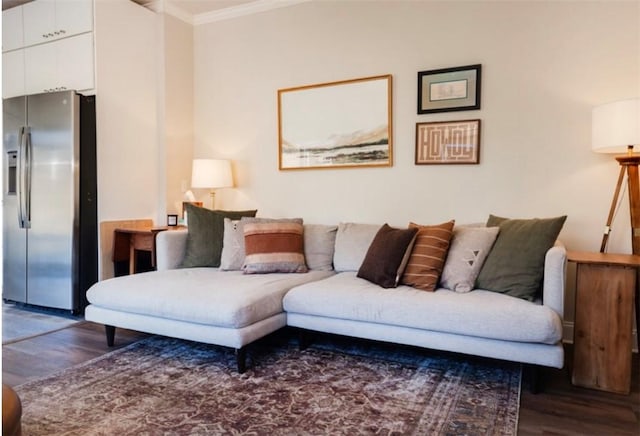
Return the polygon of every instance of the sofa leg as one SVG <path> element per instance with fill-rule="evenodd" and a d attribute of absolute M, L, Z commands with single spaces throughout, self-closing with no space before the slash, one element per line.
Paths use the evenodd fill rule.
<path fill-rule="evenodd" d="M 536 365 L 528 365 L 527 368 L 529 373 L 530 383 L 530 392 L 535 395 L 540 393 L 544 391 L 544 380 L 541 369 Z"/>
<path fill-rule="evenodd" d="M 299 329 L 298 333 L 299 343 L 299 348 L 301 351 L 305 350 L 311 345 L 312 341 L 312 336 L 310 332 L 304 329 Z"/>
<path fill-rule="evenodd" d="M 105 329 L 107 341 L 107 345 L 110 347 L 114 347 L 115 333 L 115 329 L 117 329 L 113 326 L 105 325 Z"/>
<path fill-rule="evenodd" d="M 238 373 L 243 374 L 246 370 L 246 347 L 241 347 L 243 348 L 235 349 L 235 350 L 237 369 Z"/>

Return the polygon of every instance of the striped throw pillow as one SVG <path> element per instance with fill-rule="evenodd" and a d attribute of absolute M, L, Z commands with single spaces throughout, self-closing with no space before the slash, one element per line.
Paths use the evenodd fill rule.
<path fill-rule="evenodd" d="M 242 269 L 245 274 L 279 273 L 303 273 L 308 271 L 305 261 L 304 253 L 303 222 L 289 222 L 279 221 L 262 223 L 258 222 L 244 224 L 245 251 L 246 255 Z"/>
<path fill-rule="evenodd" d="M 436 225 L 424 226 L 410 223 L 409 228 L 418 228 L 418 233 L 407 265 L 401 280 L 401 284 L 408 285 L 426 291 L 434 291 L 438 283 L 443 269 L 453 232 L 454 220 L 448 222 Z"/>

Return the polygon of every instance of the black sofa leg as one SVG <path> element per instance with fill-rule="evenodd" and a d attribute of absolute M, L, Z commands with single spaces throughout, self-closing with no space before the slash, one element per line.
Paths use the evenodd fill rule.
<path fill-rule="evenodd" d="M 236 357 L 237 369 L 238 373 L 243 374 L 246 370 L 246 347 L 241 347 L 243 348 L 236 349 L 235 352 Z"/>
<path fill-rule="evenodd" d="M 536 365 L 528 365 L 527 368 L 529 373 L 530 383 L 530 392 L 535 395 L 540 393 L 544 391 L 544 380 L 541 368 Z"/>
<path fill-rule="evenodd" d="M 312 336 L 310 332 L 304 329 L 299 329 L 298 334 L 299 346 L 299 350 L 301 351 L 305 350 L 311 345 L 312 341 Z"/>
<path fill-rule="evenodd" d="M 114 347 L 115 333 L 115 329 L 117 329 L 113 326 L 105 325 L 105 329 L 107 341 L 107 345 L 110 347 Z"/>

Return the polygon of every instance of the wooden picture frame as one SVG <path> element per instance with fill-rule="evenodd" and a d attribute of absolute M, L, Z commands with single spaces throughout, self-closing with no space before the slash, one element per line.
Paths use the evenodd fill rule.
<path fill-rule="evenodd" d="M 420 114 L 481 109 L 481 75 L 482 69 L 480 64 L 418 72 L 418 102 L 417 113 Z"/>
<path fill-rule="evenodd" d="M 480 144 L 481 120 L 477 119 L 470 120 L 416 123 L 416 136 L 415 165 L 442 164 L 478 164 L 480 159 Z"/>
<path fill-rule="evenodd" d="M 319 84 L 278 90 L 278 161 L 280 170 L 369 167 L 392 166 L 393 149 L 392 138 L 392 75 L 378 76 Z"/>

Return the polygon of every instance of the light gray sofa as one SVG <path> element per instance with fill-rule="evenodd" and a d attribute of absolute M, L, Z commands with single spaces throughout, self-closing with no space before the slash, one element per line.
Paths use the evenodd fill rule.
<path fill-rule="evenodd" d="M 387 289 L 357 277 L 357 271 L 380 225 L 356 225 L 358 232 L 348 232 L 355 227 L 341 224 L 337 226 L 305 226 L 305 255 L 311 271 L 300 274 L 244 274 L 240 271 L 223 271 L 217 268 L 176 269 L 184 255 L 187 231 L 162 232 L 157 235 L 157 271 L 116 278 L 97 283 L 86 293 L 90 304 L 85 311 L 85 319 L 106 325 L 108 344 L 113 345 L 115 328 L 118 327 L 236 348 L 238 371 L 244 372 L 246 345 L 287 325 L 307 331 L 315 331 L 396 343 L 558 368 L 563 368 L 562 322 L 566 261 L 566 251 L 559 242 L 546 253 L 542 300 L 533 302 L 494 292 L 478 289 L 464 294 L 441 288 L 431 293 L 406 286 Z M 312 264 L 327 265 L 327 259 L 334 269 L 314 269 Z"/>

